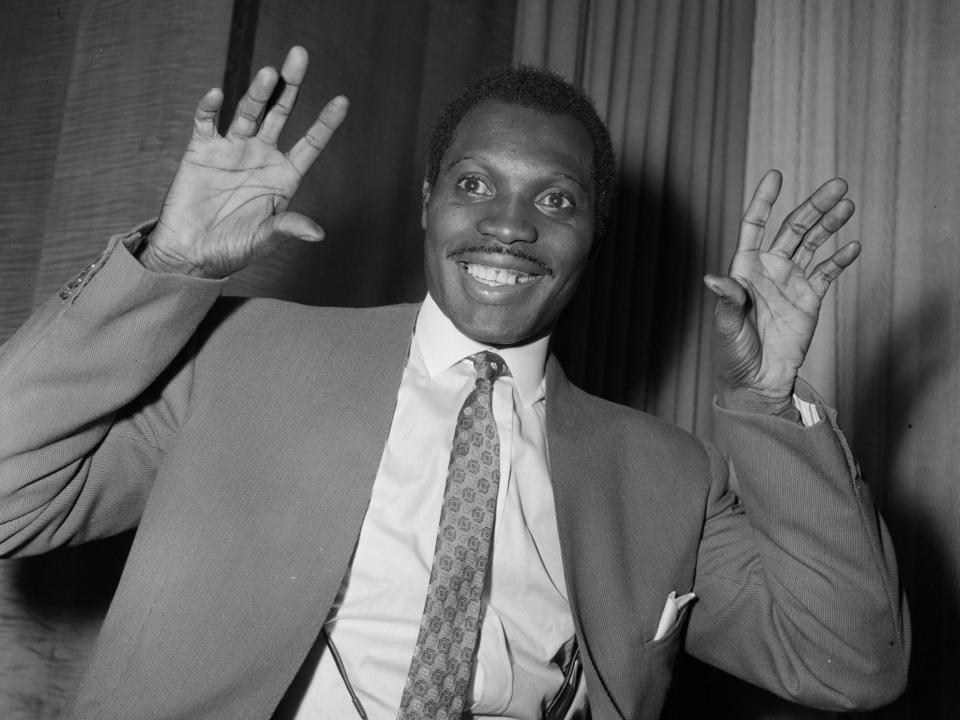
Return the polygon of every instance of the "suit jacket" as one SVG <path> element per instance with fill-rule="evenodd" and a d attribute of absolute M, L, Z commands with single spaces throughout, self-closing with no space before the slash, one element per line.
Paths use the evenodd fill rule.
<path fill-rule="evenodd" d="M 267 300 L 218 300 L 219 283 L 147 273 L 114 239 L 102 258 L 34 315 L 0 353 L 0 551 L 6 556 L 36 553 L 139 527 L 77 701 L 76 718 L 268 718 L 290 684 L 326 617 L 350 562 L 390 424 L 418 306 L 344 310 L 307 307 Z M 712 447 L 654 417 L 592 397 L 570 384 L 552 356 L 546 374 L 548 452 L 565 573 L 594 718 L 657 718 L 681 644 L 697 657 L 799 702 L 837 710 L 879 705 L 893 699 L 904 686 L 909 644 L 906 609 L 899 589 L 891 543 L 831 412 L 815 427 L 717 409 L 718 425 L 736 470 L 742 502 L 729 489 L 727 463 Z M 651 641 L 669 591 L 698 595 L 664 639 Z"/>

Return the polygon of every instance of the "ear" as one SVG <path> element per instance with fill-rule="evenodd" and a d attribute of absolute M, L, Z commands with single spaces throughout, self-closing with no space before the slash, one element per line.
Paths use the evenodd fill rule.
<path fill-rule="evenodd" d="M 425 231 L 427 223 L 427 208 L 432 192 L 432 187 L 426 179 L 423 182 L 421 194 L 421 226 Z"/>

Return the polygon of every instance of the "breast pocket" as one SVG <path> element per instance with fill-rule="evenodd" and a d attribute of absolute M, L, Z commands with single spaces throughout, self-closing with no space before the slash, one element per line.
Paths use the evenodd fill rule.
<path fill-rule="evenodd" d="M 667 631 L 659 638 L 645 641 L 645 649 L 648 653 L 653 652 L 671 652 L 675 655 L 689 615 L 690 609 L 693 603 L 686 603 L 678 612 L 675 619 Z"/>
<path fill-rule="evenodd" d="M 625 717 L 659 717 L 660 713 L 673 677 L 673 672 L 690 611 L 689 604 L 679 610 L 673 623 L 660 638 L 644 640 L 642 650 L 635 659 L 637 672 L 628 694 L 622 698 L 622 710 Z"/>

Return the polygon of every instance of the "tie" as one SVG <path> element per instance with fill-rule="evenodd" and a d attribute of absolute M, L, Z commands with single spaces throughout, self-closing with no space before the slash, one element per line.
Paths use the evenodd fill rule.
<path fill-rule="evenodd" d="M 480 606 L 495 518 L 500 470 L 499 437 L 492 410 L 492 386 L 497 377 L 506 373 L 506 365 L 500 356 L 491 352 L 482 352 L 471 356 L 477 375 L 475 387 L 467 397 L 458 415 L 448 470 L 432 569 L 419 634 L 402 697 L 398 720 L 458 720 L 461 715 L 470 681 L 479 627 Z"/>

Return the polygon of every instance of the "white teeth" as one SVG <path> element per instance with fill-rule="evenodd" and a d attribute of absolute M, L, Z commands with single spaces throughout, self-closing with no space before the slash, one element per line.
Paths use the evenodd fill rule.
<path fill-rule="evenodd" d="M 526 273 L 508 269 L 494 267 L 472 263 L 466 263 L 465 268 L 467 273 L 479 281 L 491 286 L 522 284 L 533 281 L 537 276 Z"/>

